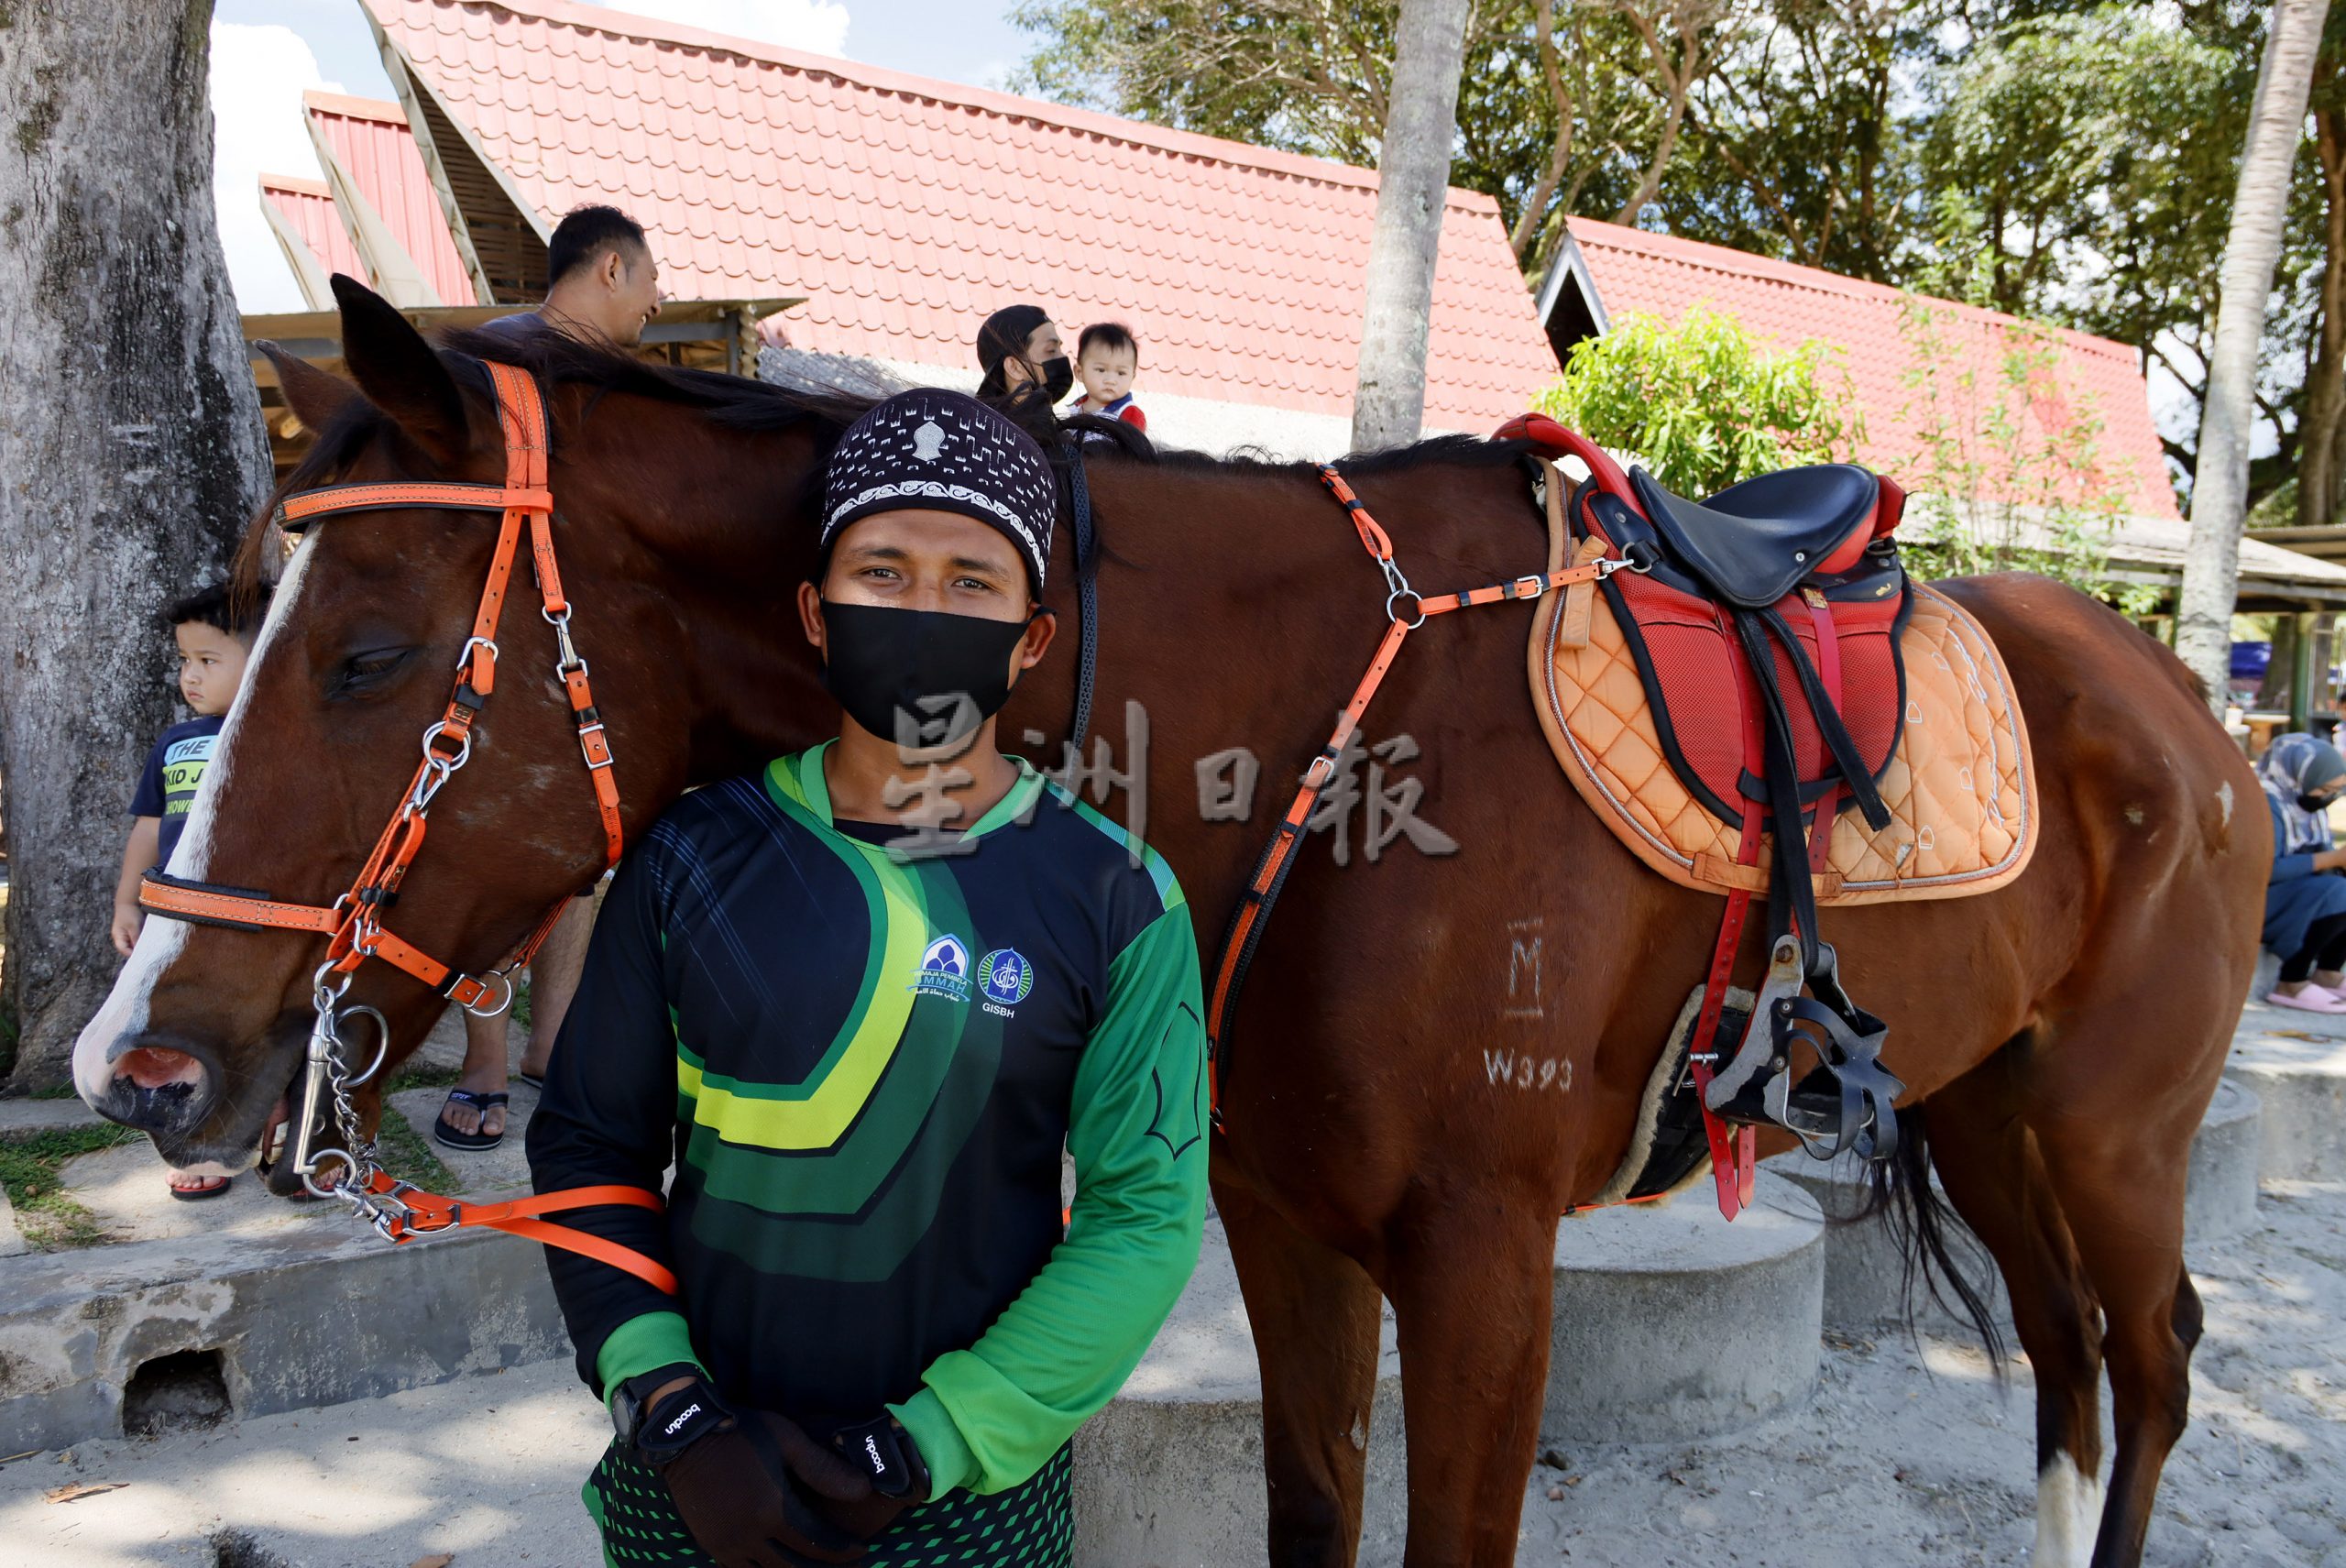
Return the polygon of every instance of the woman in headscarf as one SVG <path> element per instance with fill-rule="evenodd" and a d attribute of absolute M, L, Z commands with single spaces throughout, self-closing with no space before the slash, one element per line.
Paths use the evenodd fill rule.
<path fill-rule="evenodd" d="M 997 311 L 982 323 L 977 340 L 978 357 L 984 374 L 978 394 L 982 400 L 1011 404 L 1015 414 L 1018 405 L 1038 399 L 1044 411 L 1055 408 L 1072 387 L 1072 370 L 1059 333 L 1045 311 L 1032 304 L 1014 304 Z"/>
<path fill-rule="evenodd" d="M 2264 945 L 2283 956 L 2278 984 L 2266 1000 L 2274 1005 L 2317 1013 L 2346 1014 L 2346 878 L 2323 874 L 2346 868 L 2346 850 L 2335 849 L 2326 810 L 2346 789 L 2346 760 L 2334 746 L 2300 731 L 2277 737 L 2257 765 L 2273 824 L 2275 850 L 2263 936 Z"/>

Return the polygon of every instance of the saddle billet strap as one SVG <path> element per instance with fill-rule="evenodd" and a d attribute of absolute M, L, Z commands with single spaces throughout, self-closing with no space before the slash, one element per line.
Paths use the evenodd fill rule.
<path fill-rule="evenodd" d="M 1802 819 L 1797 763 L 1792 749 L 1789 719 L 1763 621 L 1753 611 L 1731 610 L 1727 613 L 1744 651 L 1754 689 L 1760 701 L 1761 738 L 1773 859 L 1770 906 L 1771 940 L 1792 931 L 1800 940 L 1804 968 L 1814 968 L 1815 957 L 1815 911 L 1814 888 L 1807 873 L 1807 854 L 1798 828 Z"/>
<path fill-rule="evenodd" d="M 1790 664 L 1806 699 L 1819 736 L 1869 826 L 1877 832 L 1888 828 L 1891 818 L 1873 779 L 1813 664 L 1781 615 L 1773 608 L 1753 612 L 1785 650 Z"/>

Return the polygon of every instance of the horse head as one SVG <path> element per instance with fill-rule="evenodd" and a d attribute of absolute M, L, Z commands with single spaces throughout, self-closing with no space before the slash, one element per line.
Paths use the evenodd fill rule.
<path fill-rule="evenodd" d="M 813 527 L 797 528 L 821 455 L 852 408 L 808 409 L 754 383 L 663 370 L 550 336 L 546 344 L 510 352 L 477 337 L 457 342 L 528 362 L 552 413 L 553 536 L 578 654 L 588 662 L 630 839 L 685 787 L 805 739 L 802 717 L 816 710 L 810 659 L 772 630 L 812 554 Z M 438 729 L 472 639 L 501 524 L 499 512 L 423 504 L 319 518 L 288 558 L 191 818 L 165 872 L 169 877 L 324 908 L 345 894 L 418 778 L 419 739 Z M 607 862 L 607 835 L 563 677 L 556 630 L 532 590 L 527 531 L 493 635 L 495 683 L 471 726 L 468 752 L 430 804 L 428 837 L 381 921 L 400 940 L 465 975 L 496 970 L 559 901 L 593 883 Z M 147 1131 L 174 1163 L 240 1165 L 290 1112 L 328 939 L 320 932 L 199 924 L 151 915 L 107 1000 L 76 1042 L 74 1080 L 83 1099 L 108 1118 Z M 257 575 L 274 553 L 267 520 L 285 497 L 329 484 L 433 481 L 503 485 L 507 450 L 495 396 L 481 361 L 427 343 L 400 313 L 359 284 L 336 277 L 350 384 L 272 349 L 288 405 L 318 439 L 248 535 L 241 571 Z M 392 1064 L 413 1051 L 447 1003 L 441 992 L 384 961 L 357 965 L 341 1005 L 378 1011 Z M 371 1132 L 384 1076 L 378 1074 L 360 1104 Z M 280 1163 L 269 1185 L 291 1192 L 298 1179 Z"/>

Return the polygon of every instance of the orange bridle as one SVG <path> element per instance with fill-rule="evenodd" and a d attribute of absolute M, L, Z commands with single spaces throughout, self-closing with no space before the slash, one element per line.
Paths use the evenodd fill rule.
<path fill-rule="evenodd" d="M 517 367 L 488 362 L 504 439 L 507 474 L 503 485 L 430 480 L 334 485 L 288 495 L 275 513 L 280 527 L 297 535 L 320 518 L 348 512 L 411 508 L 501 512 L 501 527 L 471 630 L 444 714 L 423 733 L 422 759 L 397 807 L 349 888 L 330 905 L 302 905 L 234 887 L 149 872 L 141 884 L 140 904 L 156 915 L 239 928 L 308 931 L 330 938 L 321 975 L 347 976 L 370 958 L 379 959 L 474 1013 L 492 1015 L 510 1002 L 510 974 L 532 957 L 569 899 L 566 894 L 502 966 L 480 975 L 464 973 L 431 957 L 385 927 L 384 918 L 423 844 L 433 798 L 470 756 L 473 724 L 495 687 L 499 651 L 497 634 L 522 531 L 529 529 L 534 577 L 559 649 L 555 674 L 567 695 L 605 839 L 607 869 L 621 858 L 623 835 L 611 753 L 591 689 L 588 668 L 571 640 L 571 607 L 561 586 L 551 524 L 554 507 L 548 482 L 548 430 L 544 400 L 532 375 Z"/>

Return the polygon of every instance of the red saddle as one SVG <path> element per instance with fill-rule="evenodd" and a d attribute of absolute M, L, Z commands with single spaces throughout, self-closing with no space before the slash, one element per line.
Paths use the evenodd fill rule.
<path fill-rule="evenodd" d="M 1839 809 L 1859 803 L 1862 793 L 1842 775 L 1828 734 L 1836 722 L 1846 733 L 1864 786 L 1878 780 L 1895 749 L 1905 698 L 1898 638 L 1912 600 L 1890 540 L 1905 500 L 1899 487 L 1851 464 L 1794 468 L 1741 482 L 1698 504 L 1670 493 L 1639 468 L 1626 472 L 1598 446 L 1547 417 L 1530 413 L 1510 422 L 1498 434 L 1529 441 L 1551 457 L 1579 456 L 1592 474 L 1573 493 L 1567 514 L 1575 538 L 1594 538 L 1645 568 L 1614 574 L 1603 586 L 1642 675 L 1667 760 L 1679 779 L 1722 822 L 1743 822 L 1749 806 L 1768 807 L 1764 747 L 1754 747 L 1768 718 L 1768 685 L 1780 698 L 1804 823 L 1828 795 Z M 1738 609 L 1783 625 L 1790 640 L 1767 639 L 1770 681 L 1754 681 L 1749 649 L 1735 625 Z"/>

